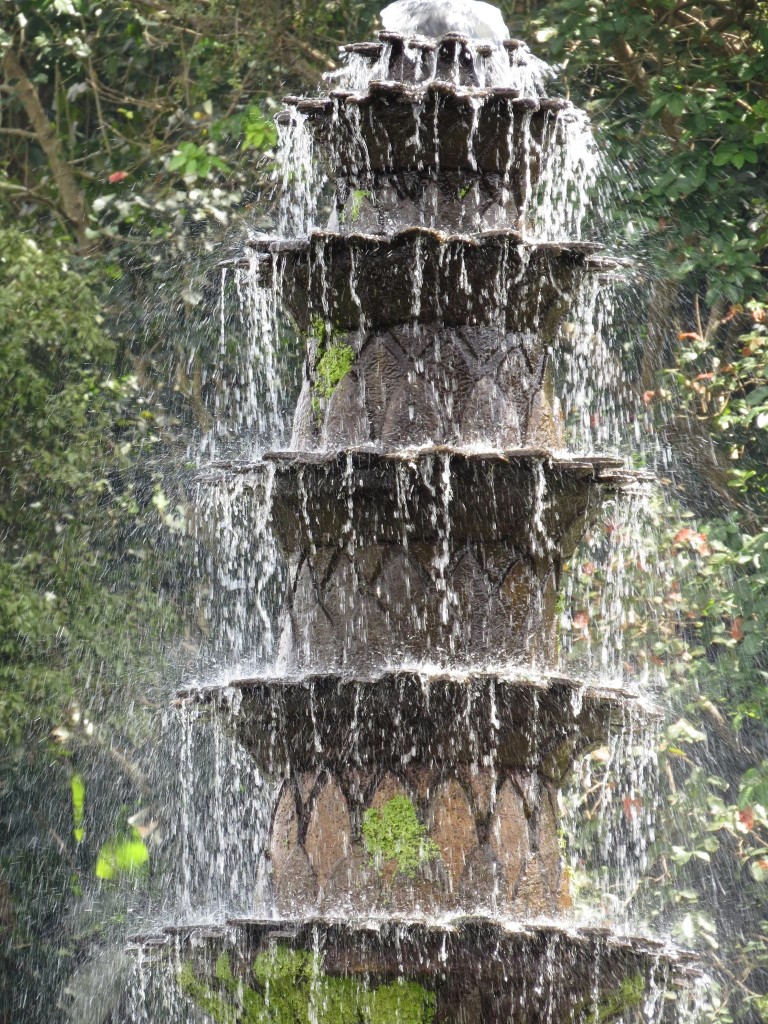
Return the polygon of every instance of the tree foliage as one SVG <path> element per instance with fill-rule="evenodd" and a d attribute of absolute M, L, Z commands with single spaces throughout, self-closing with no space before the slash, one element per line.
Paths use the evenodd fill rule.
<path fill-rule="evenodd" d="M 60 722 L 67 707 L 89 695 L 94 701 L 118 684 L 141 636 L 161 633 L 173 622 L 173 611 L 158 600 L 162 585 L 162 563 L 148 564 L 141 536 L 161 527 L 181 529 L 184 523 L 160 512 L 162 494 L 159 470 L 150 471 L 152 450 L 159 444 L 162 409 L 149 409 L 132 377 L 115 375 L 116 345 L 105 333 L 98 298 L 64 247 L 35 241 L 13 227 L 0 232 L 0 373 L 11 386 L 3 389 L 0 401 L 3 435 L 0 476 L 0 729 L 11 743 L 29 731 L 43 734 Z"/>
<path fill-rule="evenodd" d="M 5 5 L 0 35 L 5 77 L 3 128 L 7 146 L 0 187 L 7 201 L 22 212 L 50 210 L 83 247 L 109 244 L 130 235 L 138 245 L 162 238 L 183 246 L 188 235 L 229 222 L 232 213 L 263 180 L 267 164 L 253 160 L 261 152 L 269 157 L 277 138 L 272 116 L 282 89 L 313 87 L 321 72 L 334 68 L 335 46 L 358 33 L 365 35 L 376 4 L 350 0 L 322 5 L 303 0 L 281 5 L 268 0 L 156 3 L 126 0 L 104 5 L 91 0 L 14 0 Z"/>
<path fill-rule="evenodd" d="M 553 58 L 588 91 L 588 108 L 600 127 L 603 139 L 623 166 L 623 180 L 616 183 L 630 220 L 626 230 L 642 239 L 665 275 L 686 283 L 711 306 L 761 297 L 764 287 L 765 255 L 768 244 L 768 208 L 764 183 L 768 167 L 768 7 L 760 0 L 712 0 L 691 4 L 668 0 L 633 0 L 619 9 L 604 0 L 554 0 L 541 6 L 534 21 Z"/>

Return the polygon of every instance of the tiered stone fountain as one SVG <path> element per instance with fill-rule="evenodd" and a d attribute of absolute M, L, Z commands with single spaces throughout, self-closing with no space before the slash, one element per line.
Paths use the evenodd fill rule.
<path fill-rule="evenodd" d="M 604 495 L 633 481 L 616 459 L 563 456 L 563 427 L 547 360 L 559 326 L 585 277 L 612 269 L 594 244 L 574 240 L 528 241 L 528 225 L 548 147 L 559 144 L 558 121 L 575 116 L 570 103 L 497 84 L 499 69 L 526 62 L 524 44 L 444 35 L 437 39 L 383 32 L 378 42 L 347 46 L 361 83 L 323 99 L 289 99 L 281 123 L 311 133 L 336 188 L 329 228 L 294 240 L 253 240 L 242 262 L 275 286 L 306 344 L 306 372 L 290 450 L 273 453 L 272 519 L 289 566 L 289 596 L 275 677 L 235 681 L 242 701 L 233 722 L 241 741 L 267 773 L 284 780 L 273 813 L 269 851 L 274 917 L 233 923 L 219 938 L 195 945 L 194 930 L 182 932 L 186 993 L 219 1020 L 304 1021 L 305 1015 L 279 1017 L 264 956 L 294 956 L 290 983 L 310 1022 L 436 1021 L 462 1023 L 612 1020 L 642 1005 L 651 1019 L 665 1012 L 660 990 L 673 958 L 662 944 L 614 934 L 608 929 L 558 924 L 570 903 L 561 861 L 557 793 L 576 756 L 622 725 L 633 694 L 565 679 L 554 672 L 559 576 Z M 376 1018 L 370 1001 L 399 979 L 416 985 L 425 998 Z M 354 980 L 343 1007 L 328 978 Z M 313 984 L 297 965 L 297 951 L 311 952 Z M 412 843 L 410 869 L 399 871 L 396 849 Z M 216 690 L 185 694 L 188 700 L 217 702 Z M 367 830 L 374 823 L 388 840 L 378 848 Z"/>

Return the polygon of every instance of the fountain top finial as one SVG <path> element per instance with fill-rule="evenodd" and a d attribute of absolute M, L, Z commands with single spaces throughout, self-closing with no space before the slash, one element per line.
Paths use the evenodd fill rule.
<path fill-rule="evenodd" d="M 384 9 L 381 13 L 384 29 L 410 36 L 422 36 L 438 38 L 449 33 L 456 33 L 477 41 L 499 44 L 510 36 L 498 7 L 478 0 L 399 0 Z"/>

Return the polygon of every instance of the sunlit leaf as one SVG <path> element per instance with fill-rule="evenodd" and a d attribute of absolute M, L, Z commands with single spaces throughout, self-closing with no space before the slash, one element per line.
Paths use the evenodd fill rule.
<path fill-rule="evenodd" d="M 86 788 L 84 780 L 80 774 L 73 774 L 71 781 L 71 788 L 74 826 L 73 833 L 75 838 L 78 843 L 82 842 L 85 833 L 83 828 L 85 812 L 85 808 Z"/>
<path fill-rule="evenodd" d="M 140 834 L 136 828 L 132 828 L 130 835 L 116 838 L 104 844 L 99 853 L 95 869 L 95 877 L 105 880 L 113 880 L 123 874 L 135 874 L 145 869 L 149 859 L 149 852 Z"/>

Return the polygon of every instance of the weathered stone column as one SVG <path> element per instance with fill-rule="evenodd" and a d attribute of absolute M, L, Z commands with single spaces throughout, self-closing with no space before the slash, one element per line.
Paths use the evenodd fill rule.
<path fill-rule="evenodd" d="M 308 770 L 294 745 L 282 764 L 287 775 L 275 813 L 271 849 L 277 910 L 292 917 L 308 912 L 345 914 L 480 912 L 528 917 L 563 906 L 556 795 L 574 748 L 561 738 L 576 734 L 566 686 L 556 701 L 542 683 L 549 705 L 545 730 L 537 721 L 535 677 L 554 665 L 557 597 L 562 563 L 571 555 L 605 487 L 616 482 L 617 461 L 561 457 L 563 427 L 547 361 L 559 327 L 583 279 L 603 267 L 589 242 L 525 242 L 526 208 L 536 190 L 543 148 L 556 144 L 555 120 L 571 115 L 566 101 L 521 99 L 509 88 L 478 89 L 490 51 L 456 37 L 419 45 L 387 34 L 380 44 L 352 50 L 388 73 L 361 92 L 335 91 L 328 100 L 291 99 L 283 122 L 301 117 L 323 151 L 337 191 L 330 225 L 305 241 L 254 241 L 252 253 L 263 275 L 280 281 L 284 300 L 307 343 L 305 381 L 295 420 L 292 452 L 274 454 L 273 519 L 290 567 L 288 605 L 278 664 L 290 678 L 312 673 L 312 715 L 336 716 L 337 724 Z M 365 815 L 406 801 L 429 832 L 432 854 L 408 875 L 372 857 L 364 832 Z M 254 682 L 241 735 L 247 743 L 280 683 L 264 692 Z M 416 707 L 428 730 L 408 748 L 399 743 L 398 732 Z M 531 679 L 511 686 L 481 680 L 498 666 L 521 668 Z M 430 702 L 403 684 L 409 669 L 430 679 Z M 494 740 L 482 757 L 461 734 L 486 728 Z M 283 715 L 271 733 L 292 732 L 305 714 L 294 702 L 294 716 Z M 479 702 L 450 719 L 462 687 Z M 476 717 L 489 685 L 498 703 L 485 720 Z M 514 700 L 528 706 L 528 718 L 507 713 Z M 398 760 L 380 748 L 382 734 L 400 751 Z M 604 721 L 611 703 L 605 700 L 595 717 Z M 335 690 L 325 685 L 336 676 L 348 681 Z M 430 82 L 414 91 L 426 67 Z M 440 672 L 463 674 L 459 685 Z M 343 712 L 353 693 L 354 717 Z"/>

